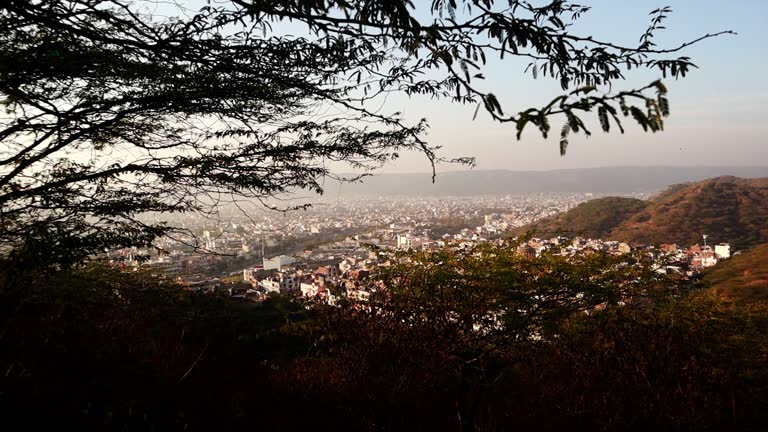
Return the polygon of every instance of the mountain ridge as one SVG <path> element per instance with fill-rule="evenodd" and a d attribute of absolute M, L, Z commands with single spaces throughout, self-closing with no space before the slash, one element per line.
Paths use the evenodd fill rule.
<path fill-rule="evenodd" d="M 609 167 L 562 169 L 543 171 L 484 170 L 474 171 L 455 171 L 438 173 L 433 184 L 431 173 L 378 174 L 363 178 L 362 182 L 339 184 L 335 181 L 326 183 L 326 191 L 333 192 L 339 190 L 341 195 L 359 195 L 452 196 L 487 194 L 503 195 L 507 194 L 560 192 L 567 193 L 624 193 L 655 192 L 674 184 L 697 181 L 719 176 L 729 175 L 745 178 L 768 177 L 768 166 L 744 166 L 740 167 L 718 166 L 702 167 L 654 166 L 648 167 Z"/>
<path fill-rule="evenodd" d="M 516 234 L 528 231 L 545 236 L 563 233 L 615 240 L 638 244 L 678 243 L 684 245 L 699 243 L 703 234 L 709 234 L 711 242 L 728 242 L 738 248 L 749 247 L 768 242 L 768 178 L 745 179 L 732 176 L 721 176 L 701 181 L 674 185 L 649 200 L 645 206 L 629 201 L 614 201 L 612 206 L 605 206 L 605 198 L 586 202 L 571 210 L 517 229 Z M 600 225 L 600 218 L 611 220 L 610 224 Z"/>

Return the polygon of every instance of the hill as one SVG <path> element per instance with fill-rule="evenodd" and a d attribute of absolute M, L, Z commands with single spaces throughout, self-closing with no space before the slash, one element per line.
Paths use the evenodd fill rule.
<path fill-rule="evenodd" d="M 768 244 L 763 244 L 749 251 L 720 262 L 704 274 L 703 281 L 710 286 L 710 290 L 717 294 L 739 301 L 768 301 Z"/>
<path fill-rule="evenodd" d="M 768 178 L 745 179 L 729 176 L 725 176 L 692 183 L 674 185 L 649 201 L 643 206 L 630 200 L 613 198 L 613 201 L 593 200 L 565 213 L 519 229 L 517 233 L 532 229 L 542 235 L 559 232 L 644 244 L 676 243 L 686 245 L 700 243 L 702 234 L 708 234 L 711 242 L 728 242 L 737 248 L 745 248 L 768 242 Z"/>
<path fill-rule="evenodd" d="M 687 245 L 701 242 L 701 234 L 709 234 L 711 242 L 728 242 L 738 248 L 744 248 L 768 242 L 768 178 L 744 179 L 733 177 L 720 177 L 695 183 L 674 186 L 653 199 L 650 205 L 613 229 L 610 235 L 616 239 L 646 244 L 661 243 L 676 243 Z"/>
<path fill-rule="evenodd" d="M 607 197 L 589 201 L 581 204 L 567 212 L 542 220 L 521 229 L 519 233 L 532 230 L 539 236 L 550 237 L 558 235 L 575 236 L 581 236 L 591 238 L 605 238 L 619 225 L 648 206 L 649 202 L 633 198 L 619 197 Z"/>

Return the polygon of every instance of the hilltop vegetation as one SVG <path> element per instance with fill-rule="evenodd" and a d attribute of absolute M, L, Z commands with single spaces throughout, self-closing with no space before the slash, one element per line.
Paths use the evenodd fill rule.
<path fill-rule="evenodd" d="M 613 230 L 611 234 L 619 239 L 643 243 L 659 243 L 664 242 L 686 244 L 693 244 L 701 242 L 701 234 L 709 234 L 712 241 L 719 242 L 729 242 L 737 248 L 750 247 L 760 243 L 768 242 L 768 178 L 744 179 L 733 177 L 719 177 L 683 186 L 674 187 L 656 197 L 648 208 L 632 217 Z"/>
<path fill-rule="evenodd" d="M 700 243 L 702 234 L 708 234 L 713 242 L 728 242 L 737 248 L 744 248 L 768 242 L 768 178 L 744 179 L 727 176 L 686 184 L 674 185 L 659 195 L 643 205 L 633 200 L 616 198 L 593 200 L 565 213 L 519 229 L 518 233 L 532 230 L 537 234 L 547 235 L 559 232 L 644 244 L 674 243 L 689 245 Z"/>
<path fill-rule="evenodd" d="M 768 244 L 764 244 L 749 251 L 720 262 L 705 273 L 703 280 L 710 288 L 713 293 L 733 300 L 750 302 L 755 301 L 768 301 Z"/>
<path fill-rule="evenodd" d="M 632 198 L 620 197 L 607 197 L 593 200 L 583 203 L 568 211 L 549 218 L 546 218 L 516 231 L 522 233 L 528 230 L 533 230 L 536 235 L 550 237 L 559 235 L 574 236 L 581 236 L 591 238 L 605 238 L 613 229 L 633 215 L 645 209 L 648 205 L 647 201 Z"/>

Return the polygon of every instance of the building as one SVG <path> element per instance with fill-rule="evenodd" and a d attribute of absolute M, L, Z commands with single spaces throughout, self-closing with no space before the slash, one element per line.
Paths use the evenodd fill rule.
<path fill-rule="evenodd" d="M 620 242 L 617 246 L 616 248 L 617 252 L 621 253 L 622 254 L 627 254 L 631 252 L 631 248 L 629 244 L 622 242 Z"/>
<path fill-rule="evenodd" d="M 519 246 L 518 245 L 517 252 L 519 253 L 523 256 L 528 259 L 532 259 L 536 258 L 537 254 L 537 249 L 527 244 L 523 244 Z"/>
<path fill-rule="evenodd" d="M 281 293 L 280 287 L 280 283 L 278 280 L 270 279 L 265 279 L 258 282 L 258 286 L 263 289 L 268 293 L 274 292 L 275 293 Z"/>
<path fill-rule="evenodd" d="M 731 255 L 731 249 L 729 244 L 727 243 L 722 243 L 715 246 L 714 251 L 715 254 L 718 259 L 725 259 L 730 257 Z"/>
<path fill-rule="evenodd" d="M 299 282 L 295 277 L 279 271 L 276 276 L 259 281 L 258 286 L 262 288 L 267 292 L 284 293 L 296 291 L 299 287 Z"/>
<path fill-rule="evenodd" d="M 247 268 L 243 270 L 243 279 L 245 282 L 249 282 L 253 279 L 255 279 L 256 273 L 264 269 L 263 268 L 262 266 L 255 266 L 251 268 Z"/>
<path fill-rule="evenodd" d="M 281 255 L 270 259 L 264 258 L 263 261 L 263 266 L 264 270 L 280 270 L 283 266 L 287 266 L 293 264 L 296 260 L 293 258 L 285 255 Z"/>

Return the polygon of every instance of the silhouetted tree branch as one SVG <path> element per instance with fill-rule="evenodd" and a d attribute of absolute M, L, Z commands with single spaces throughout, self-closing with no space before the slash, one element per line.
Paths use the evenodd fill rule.
<path fill-rule="evenodd" d="M 652 40 L 670 9 L 658 9 L 651 14 L 651 25 L 634 48 L 569 32 L 569 26 L 590 8 L 556 0 L 539 7 L 522 1 L 434 0 L 425 16 L 409 1 L 311 0 L 222 0 L 192 11 L 180 4 L 143 0 L 7 0 L 0 8 L 0 89 L 4 111 L 0 118 L 0 250 L 21 257 L 33 246 L 46 245 L 52 262 L 75 261 L 105 248 L 148 243 L 172 228 L 140 223 L 135 216 L 148 211 L 175 212 L 204 210 L 228 196 L 262 201 L 299 189 L 323 193 L 322 178 L 332 175 L 328 163 L 343 163 L 358 172 L 370 172 L 405 151 L 423 152 L 432 167 L 441 162 L 473 164 L 472 158 L 444 159 L 438 147 L 425 141 L 426 120 L 409 122 L 399 114 L 376 109 L 388 94 L 422 95 L 481 106 L 497 121 L 516 123 L 518 137 L 529 123 L 547 137 L 552 115 L 565 118 L 559 147 L 564 155 L 570 133 L 589 132 L 580 115 L 596 110 L 602 129 L 609 132 L 612 120 L 622 130 L 621 117 L 631 117 L 647 130 L 660 131 L 670 107 L 660 80 L 640 89 L 612 93 L 603 91 L 632 67 L 658 69 L 663 75 L 684 76 L 693 65 L 688 57 L 667 57 L 691 44 L 722 33 L 708 34 L 673 48 L 658 48 Z M 493 93 L 479 85 L 487 54 L 530 59 L 528 72 L 557 79 L 566 93 L 542 107 L 509 114 Z M 287 34 L 292 22 L 301 24 L 297 35 Z M 35 253 L 35 262 L 49 254 Z"/>

